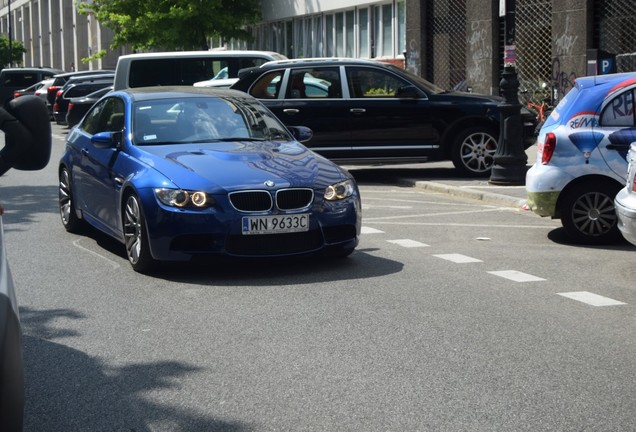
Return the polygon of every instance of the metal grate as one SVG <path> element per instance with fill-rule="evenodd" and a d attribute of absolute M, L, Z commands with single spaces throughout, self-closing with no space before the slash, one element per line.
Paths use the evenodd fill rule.
<path fill-rule="evenodd" d="M 617 66 L 618 72 L 630 71 L 634 71 L 634 54 L 636 51 L 636 33 L 634 30 L 634 24 L 636 21 L 636 11 L 633 0 L 594 0 L 594 46 L 599 49 L 607 52 L 619 55 L 617 59 Z"/>
<path fill-rule="evenodd" d="M 428 59 L 435 59 L 426 63 L 426 78 L 443 88 L 450 89 L 462 85 L 466 79 L 466 55 L 457 55 L 457 53 L 466 53 L 466 0 L 435 0 L 426 3 L 428 9 L 426 14 L 429 18 L 426 50 Z"/>
<path fill-rule="evenodd" d="M 520 84 L 519 99 L 522 104 L 527 106 L 528 102 L 538 104 L 551 97 L 552 77 L 552 0 L 517 0 L 515 13 L 516 17 L 516 47 L 517 53 L 516 68 Z"/>

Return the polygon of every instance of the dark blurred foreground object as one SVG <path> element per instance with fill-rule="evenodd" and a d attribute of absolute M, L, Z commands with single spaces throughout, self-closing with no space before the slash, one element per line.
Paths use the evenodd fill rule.
<path fill-rule="evenodd" d="M 23 428 L 24 398 L 24 372 L 22 350 L 22 333 L 13 281 L 7 260 L 2 222 L 0 216 L 0 432 L 21 432 Z M 0 176 L 12 168 L 23 170 L 38 170 L 47 166 L 51 153 L 51 129 L 48 110 L 44 101 L 36 96 L 23 96 L 7 103 L 4 107 L 0 107 L 0 128 L 5 134 L 5 145 L 0 152 Z"/>
<path fill-rule="evenodd" d="M 0 176 L 12 168 L 20 170 L 38 170 L 44 168 L 49 162 L 51 151 L 51 126 L 47 107 L 41 99 L 35 96 L 28 95 L 9 101 L 4 108 L 0 108 L 0 128 L 5 134 L 5 146 L 0 152 Z"/>

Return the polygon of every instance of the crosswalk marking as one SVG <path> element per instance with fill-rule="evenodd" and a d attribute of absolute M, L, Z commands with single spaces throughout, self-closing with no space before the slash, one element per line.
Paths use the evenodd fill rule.
<path fill-rule="evenodd" d="M 363 226 L 361 228 L 361 234 L 378 234 L 383 233 L 385 232 L 374 228 Z"/>
<path fill-rule="evenodd" d="M 488 273 L 517 282 L 526 282 L 541 281 L 545 281 L 545 279 L 528 274 L 514 270 L 507 270 L 503 271 L 489 271 Z"/>
<path fill-rule="evenodd" d="M 608 306 L 625 305 L 626 303 L 585 291 L 578 291 L 580 292 L 575 292 L 557 293 L 558 295 L 578 301 L 594 306 Z"/>
<path fill-rule="evenodd" d="M 406 248 L 426 247 L 430 246 L 428 245 L 414 240 L 406 239 L 398 239 L 394 240 L 386 240 L 390 243 L 396 244 Z"/>
<path fill-rule="evenodd" d="M 483 262 L 483 261 L 478 259 L 467 256 L 460 254 L 455 253 L 453 254 L 445 254 L 433 255 L 433 256 L 446 260 L 456 263 L 466 263 Z"/>

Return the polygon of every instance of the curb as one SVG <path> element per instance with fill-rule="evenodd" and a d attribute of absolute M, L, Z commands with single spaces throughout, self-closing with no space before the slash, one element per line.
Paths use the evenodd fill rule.
<path fill-rule="evenodd" d="M 502 194 L 463 187 L 453 186 L 441 183 L 429 181 L 419 181 L 406 179 L 404 183 L 409 185 L 431 191 L 448 194 L 448 195 L 482 201 L 493 205 L 509 207 L 520 209 L 524 208 L 527 202 L 527 198 L 514 197 Z"/>

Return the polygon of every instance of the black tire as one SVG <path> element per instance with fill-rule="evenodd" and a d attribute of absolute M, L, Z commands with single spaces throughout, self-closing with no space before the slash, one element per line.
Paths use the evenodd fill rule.
<path fill-rule="evenodd" d="M 568 236 L 577 243 L 597 245 L 617 242 L 621 237 L 617 224 L 617 217 L 614 205 L 614 198 L 622 186 L 616 182 L 610 181 L 597 181 L 595 182 L 586 182 L 578 185 L 571 189 L 563 199 L 560 209 L 562 224 Z"/>
<path fill-rule="evenodd" d="M 156 262 L 151 256 L 145 220 L 138 197 L 132 193 L 126 197 L 124 207 L 123 205 L 122 220 L 124 233 L 126 254 L 133 269 L 138 272 L 143 273 L 153 270 L 156 266 Z"/>
<path fill-rule="evenodd" d="M 453 143 L 452 148 L 451 159 L 456 169 L 464 175 L 472 177 L 483 177 L 490 176 L 491 170 L 494 164 L 494 156 L 497 149 L 498 140 L 497 136 L 490 128 L 481 126 L 474 126 L 466 129 L 460 132 L 456 137 Z"/>
<path fill-rule="evenodd" d="M 72 191 L 72 187 L 70 175 L 67 168 L 65 167 L 61 169 L 59 176 L 59 207 L 62 223 L 67 232 L 76 233 L 81 230 L 83 223 L 81 219 L 77 217 Z"/>

